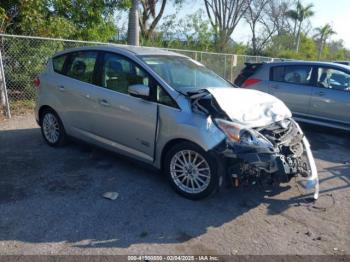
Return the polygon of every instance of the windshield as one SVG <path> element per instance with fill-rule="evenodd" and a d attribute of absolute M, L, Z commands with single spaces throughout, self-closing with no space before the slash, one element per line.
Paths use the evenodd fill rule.
<path fill-rule="evenodd" d="M 172 87 L 176 90 L 182 93 L 199 90 L 204 88 L 213 87 L 232 87 L 232 85 L 207 68 L 201 64 L 191 59 L 186 57 L 172 56 L 142 56 L 143 61 L 147 64 Z"/>

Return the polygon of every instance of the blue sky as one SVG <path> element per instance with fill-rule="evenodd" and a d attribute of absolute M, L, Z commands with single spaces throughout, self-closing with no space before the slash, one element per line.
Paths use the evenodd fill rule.
<path fill-rule="evenodd" d="M 312 26 L 315 27 L 323 26 L 324 24 L 329 23 L 333 26 L 333 29 L 338 33 L 331 38 L 335 40 L 343 39 L 346 47 L 350 49 L 350 0 L 302 0 L 302 3 L 305 5 L 309 3 L 314 3 L 314 8 L 315 14 L 311 21 Z M 200 8 L 204 9 L 203 0 L 186 0 L 186 1 L 182 9 L 178 15 L 180 17 L 193 13 Z M 250 37 L 249 27 L 242 21 L 234 32 L 232 36 L 235 41 L 245 42 L 249 41 Z M 170 3 L 166 8 L 164 15 L 173 14 L 175 10 Z"/>

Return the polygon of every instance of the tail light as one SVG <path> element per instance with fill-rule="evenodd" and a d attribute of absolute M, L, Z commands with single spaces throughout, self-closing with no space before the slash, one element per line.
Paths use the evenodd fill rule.
<path fill-rule="evenodd" d="M 251 86 L 256 84 L 262 81 L 259 79 L 254 78 L 250 78 L 246 80 L 245 80 L 243 84 L 242 85 L 243 88 L 247 88 L 251 87 Z"/>
<path fill-rule="evenodd" d="M 39 77 L 36 77 L 33 82 L 35 87 L 39 88 L 38 87 L 40 86 L 40 81 Z"/>

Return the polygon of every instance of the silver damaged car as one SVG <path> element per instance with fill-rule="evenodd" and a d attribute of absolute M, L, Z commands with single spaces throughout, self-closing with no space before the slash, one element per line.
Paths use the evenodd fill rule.
<path fill-rule="evenodd" d="M 298 176 L 304 178 L 303 185 L 308 189 L 314 190 L 314 198 L 318 199 L 318 177 L 314 159 L 307 139 L 283 102 L 273 96 L 259 91 L 236 88 L 200 63 L 180 54 L 152 48 L 128 47 L 111 45 L 64 50 L 49 59 L 46 69 L 37 78 L 34 83 L 39 88 L 35 114 L 45 140 L 52 147 L 62 146 L 70 137 L 85 141 L 150 164 L 164 172 L 173 188 L 180 194 L 191 199 L 199 199 L 216 192 L 226 180 L 237 186 L 247 181 L 262 181 L 276 184 L 287 182 L 293 177 Z"/>

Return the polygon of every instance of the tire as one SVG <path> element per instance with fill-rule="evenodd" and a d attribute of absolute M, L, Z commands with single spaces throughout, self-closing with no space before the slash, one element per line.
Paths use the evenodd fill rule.
<path fill-rule="evenodd" d="M 171 185 L 177 193 L 189 199 L 194 200 L 205 198 L 218 190 L 220 182 L 220 176 L 215 159 L 198 146 L 189 142 L 183 142 L 176 145 L 167 152 L 164 161 L 164 171 L 166 174 Z M 187 163 L 191 162 L 191 164 Z"/>
<path fill-rule="evenodd" d="M 41 113 L 40 120 L 41 132 L 42 134 L 44 139 L 48 145 L 54 147 L 58 147 L 62 146 L 66 143 L 67 139 L 67 136 L 64 129 L 62 122 L 57 114 L 54 110 L 50 109 L 46 109 Z"/>

